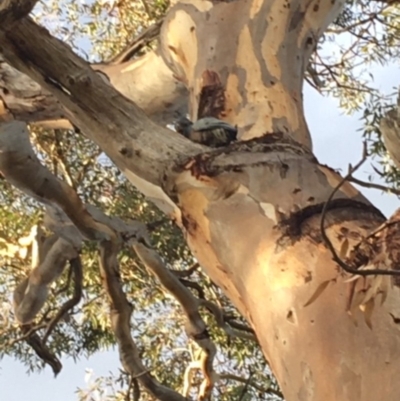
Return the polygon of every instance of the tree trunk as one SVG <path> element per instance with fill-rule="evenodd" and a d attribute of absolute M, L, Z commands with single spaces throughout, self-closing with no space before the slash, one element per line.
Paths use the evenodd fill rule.
<path fill-rule="evenodd" d="M 171 10 L 163 28 L 163 46 L 167 62 L 178 76 L 184 77 L 190 89 L 191 109 L 193 117 L 211 114 L 238 125 L 241 139 L 260 137 L 266 133 L 277 133 L 265 137 L 264 143 L 238 145 L 230 151 L 213 152 L 206 160 L 200 158 L 177 178 L 177 191 L 188 243 L 207 273 L 217 282 L 252 325 L 287 401 L 399 400 L 400 383 L 396 378 L 399 367 L 400 339 L 395 317 L 399 317 L 398 288 L 394 287 L 383 305 L 376 301 L 370 321 L 368 305 L 364 313 L 354 303 L 350 307 L 352 284 L 346 282 L 321 238 L 320 228 L 321 206 L 327 199 L 340 179 L 335 173 L 319 165 L 307 151 L 312 146 L 303 113 L 302 88 L 305 68 L 319 36 L 340 10 L 340 2 L 298 1 L 255 1 L 242 2 L 218 2 L 211 8 L 210 3 L 197 1 L 179 4 Z M 355 189 L 347 184 L 332 204 L 336 208 L 328 213 L 327 233 L 337 250 L 348 237 L 353 245 L 383 221 L 383 216 L 366 202 Z M 370 284 L 357 283 L 355 294 L 363 294 Z"/>
<path fill-rule="evenodd" d="M 114 160 L 132 182 L 142 191 L 154 199 L 159 196 L 157 205 L 175 218 L 184 231 L 191 250 L 212 279 L 221 287 L 253 327 L 287 401 L 397 401 L 400 397 L 400 381 L 396 378 L 400 367 L 399 288 L 395 280 L 374 276 L 349 282 L 349 278 L 334 261 L 320 230 L 320 219 L 324 204 L 342 179 L 337 173 L 318 163 L 311 153 L 311 140 L 303 112 L 302 85 L 308 59 L 324 29 L 339 13 L 344 1 L 292 0 L 213 2 L 193 0 L 176 4 L 170 11 L 163 28 L 161 40 L 162 56 L 174 75 L 188 86 L 191 117 L 216 116 L 238 126 L 240 140 L 226 148 L 211 150 L 193 144 L 153 125 L 134 107 L 93 77 L 93 86 L 87 81 L 73 81 L 63 68 L 80 69 L 90 78 L 92 74 L 74 59 L 74 64 L 62 63 L 67 51 L 51 54 L 53 41 L 49 40 L 43 48 L 35 47 L 32 23 L 23 21 L 20 31 L 9 31 L 0 36 L 6 60 L 44 85 L 47 73 L 68 91 L 50 86 L 46 87 L 69 109 L 68 116 Z M 361 266 L 388 268 L 394 266 L 396 254 L 388 251 L 396 246 L 396 237 L 372 237 L 369 249 L 353 248 L 385 219 L 351 184 L 344 183 L 328 206 L 326 233 L 342 257 L 349 256 Z M 57 71 L 52 68 L 52 62 L 62 64 Z M 149 190 L 146 181 L 160 192 Z"/>

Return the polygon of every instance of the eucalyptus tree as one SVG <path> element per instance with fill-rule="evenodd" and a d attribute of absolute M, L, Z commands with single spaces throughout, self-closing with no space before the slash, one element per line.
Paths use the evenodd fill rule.
<path fill-rule="evenodd" d="M 12 263 L 5 264 L 4 275 L 15 278 L 14 311 L 21 337 L 3 347 L 8 352 L 18 352 L 23 340 L 57 373 L 62 367 L 56 352 L 77 355 L 117 341 L 122 365 L 130 380 L 129 389 L 137 400 L 140 388 L 159 400 L 210 399 L 213 393 L 218 399 L 246 399 L 281 398 L 281 393 L 268 378 L 269 370 L 257 357 L 257 343 L 287 400 L 394 400 L 400 397 L 398 324 L 397 213 L 388 220 L 350 183 L 357 166 L 342 178 L 336 171 L 318 162 L 312 152 L 312 135 L 324 135 L 309 132 L 303 109 L 303 81 L 341 97 L 342 106 L 355 111 L 368 101 L 385 103 L 385 98 L 358 74 L 360 63 L 385 62 L 396 56 L 398 12 L 394 1 L 251 0 L 226 2 L 189 0 L 166 5 L 142 4 L 149 23 L 163 18 L 123 50 L 101 45 L 103 41 L 118 40 L 118 30 L 99 29 L 93 48 L 110 61 L 90 64 L 29 17 L 36 0 L 14 0 L 0 5 L 1 88 L 0 171 L 7 182 L 45 206 L 42 225 L 36 225 L 14 245 L 5 240 L 5 260 L 24 259 L 30 249 L 31 268 L 22 269 L 21 274 L 11 273 Z M 238 128 L 237 141 L 215 150 L 188 140 L 166 126 L 187 112 L 194 121 L 208 116 L 221 119 Z M 107 15 L 119 12 L 118 24 L 125 27 L 135 10 L 117 3 L 105 9 L 96 3 L 88 10 L 108 27 Z M 35 205 L 27 198 L 16 200 L 9 186 L 4 219 L 10 219 L 18 209 L 35 218 Z M 132 320 L 132 305 L 139 304 L 165 325 L 156 332 L 138 325 L 143 313 Z M 178 307 L 183 313 L 170 315 L 191 340 L 189 358 L 170 351 L 184 340 L 177 324 L 170 330 L 164 315 Z M 135 343 L 136 335 L 159 346 L 162 368 L 152 370 L 142 362 L 149 359 L 150 348 Z M 68 21 L 78 35 L 98 28 L 77 18 Z M 324 53 L 324 45 L 334 38 L 342 48 L 338 60 Z M 231 372 L 253 362 L 257 370 L 246 379 Z M 230 371 L 224 374 L 217 365 L 219 349 L 226 352 L 222 359 Z M 224 379 L 237 379 L 243 386 L 224 388 Z M 220 332 L 243 343 L 224 345 Z M 105 294 L 111 307 L 109 317 L 104 315 Z M 178 238 L 174 227 L 178 227 L 191 254 Z M 197 282 L 200 275 L 207 284 L 207 294 Z M 230 302 L 248 323 L 240 322 Z M 344 45 L 340 38 L 342 33 L 351 38 Z M 202 310 L 208 310 L 213 317 L 212 324 Z M 265 385 L 253 376 L 264 374 Z M 7 319 L 7 330 L 18 330 Z M 16 222 L 27 229 L 30 221 Z M 157 280 L 144 273 L 143 265 Z M 148 45 L 158 35 L 158 44 Z M 110 160 L 115 167 L 104 168 Z M 192 375 L 198 369 L 202 378 Z M 149 296 L 141 300 L 138 292 Z"/>

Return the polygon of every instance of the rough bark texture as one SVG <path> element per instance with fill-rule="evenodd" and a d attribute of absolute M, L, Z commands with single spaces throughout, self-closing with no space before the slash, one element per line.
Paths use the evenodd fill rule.
<path fill-rule="evenodd" d="M 157 52 L 150 52 L 140 58 L 119 64 L 98 64 L 93 66 L 94 69 L 106 74 L 112 85 L 122 94 L 139 105 L 154 122 L 164 126 L 173 122 L 178 116 L 187 114 L 187 91 L 184 85 L 172 76 L 173 75 Z M 72 128 L 61 105 L 48 91 L 42 89 L 40 85 L 6 63 L 0 53 L 0 121 L 20 120 L 32 123 L 38 123 L 42 126 L 50 128 Z"/>
<path fill-rule="evenodd" d="M 0 6 L 0 20 L 2 23 L 3 29 L 14 29 L 13 25 L 17 23 L 19 19 L 24 17 L 29 14 L 32 10 L 37 1 L 38 0 L 3 0 Z"/>
<path fill-rule="evenodd" d="M 0 47 L 7 62 L 27 74 L 59 99 L 65 114 L 72 123 L 80 128 L 86 135 L 100 146 L 128 178 L 135 185 L 164 211 L 179 221 L 179 212 L 172 202 L 160 188 L 169 170 L 173 167 L 171 160 L 180 160 L 202 148 L 192 144 L 180 135 L 153 123 L 140 108 L 123 96 L 98 74 L 93 71 L 90 65 L 75 55 L 67 45 L 49 35 L 46 29 L 37 26 L 31 19 L 25 18 L 19 22 L 19 29 L 8 32 L 0 32 Z"/>
<path fill-rule="evenodd" d="M 83 129 L 86 135 L 96 141 L 138 188 L 157 201 L 161 209 L 174 215 L 186 234 L 186 238 L 194 254 L 211 277 L 225 292 L 251 324 L 288 401 L 396 401 L 400 399 L 400 382 L 397 377 L 400 366 L 399 287 L 393 279 L 386 289 L 374 277 L 349 283 L 336 264 L 322 239 L 319 225 L 323 205 L 340 180 L 339 175 L 318 163 L 310 152 L 311 142 L 303 112 L 302 93 L 303 76 L 310 53 L 326 27 L 338 14 L 344 1 L 286 0 L 217 2 L 193 0 L 176 3 L 165 22 L 161 43 L 162 56 L 175 75 L 188 86 L 192 116 L 216 116 L 238 125 L 241 141 L 224 148 L 212 151 L 193 145 L 149 121 L 139 109 L 124 99 L 56 41 L 47 37 L 45 47 L 35 42 L 41 34 L 30 20 L 22 20 L 19 31 L 0 33 L 0 43 L 7 61 L 46 87 L 68 109 L 68 118 Z M 385 220 L 348 182 L 336 194 L 327 214 L 327 233 L 336 249 L 342 249 L 346 240 L 350 249 Z M 358 255 L 364 266 L 383 264 L 373 249 L 368 255 Z"/>

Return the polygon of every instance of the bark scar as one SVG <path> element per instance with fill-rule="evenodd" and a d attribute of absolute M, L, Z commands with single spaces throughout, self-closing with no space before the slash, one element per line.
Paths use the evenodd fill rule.
<path fill-rule="evenodd" d="M 213 71 L 209 70 L 205 70 L 202 75 L 201 80 L 201 87 L 197 119 L 205 117 L 211 117 L 220 118 L 225 116 L 225 90 L 217 73 Z"/>

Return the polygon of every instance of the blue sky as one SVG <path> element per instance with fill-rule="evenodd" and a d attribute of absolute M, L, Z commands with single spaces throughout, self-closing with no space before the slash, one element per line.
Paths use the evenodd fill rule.
<path fill-rule="evenodd" d="M 69 359 L 62 359 L 64 367 L 62 371 L 55 380 L 49 368 L 40 374 L 32 374 L 28 376 L 23 365 L 8 358 L 3 359 L 0 366 L 0 401 L 21 401 L 28 396 L 30 401 L 72 401 L 77 399 L 75 392 L 77 387 L 85 387 L 85 368 L 93 369 L 95 377 L 107 374 L 111 371 L 116 371 L 120 366 L 118 356 L 114 350 L 98 354 L 88 360 L 83 359 L 76 363 Z M 305 104 L 306 116 L 313 139 L 315 153 L 319 161 L 334 168 L 339 168 L 346 172 L 349 163 L 354 164 L 359 161 L 362 151 L 361 133 L 356 131 L 363 126 L 358 116 L 345 116 L 338 107 L 338 103 L 334 99 L 321 97 L 315 90 L 306 87 L 305 92 Z M 400 84 L 399 66 L 393 66 L 374 68 L 372 71 L 375 77 L 375 85 L 387 94 Z M 362 188 L 362 192 L 387 216 L 400 206 L 396 196 L 383 194 L 379 191 Z M 357 174 L 357 178 L 364 179 L 373 172 L 369 164 L 365 164 Z"/>

